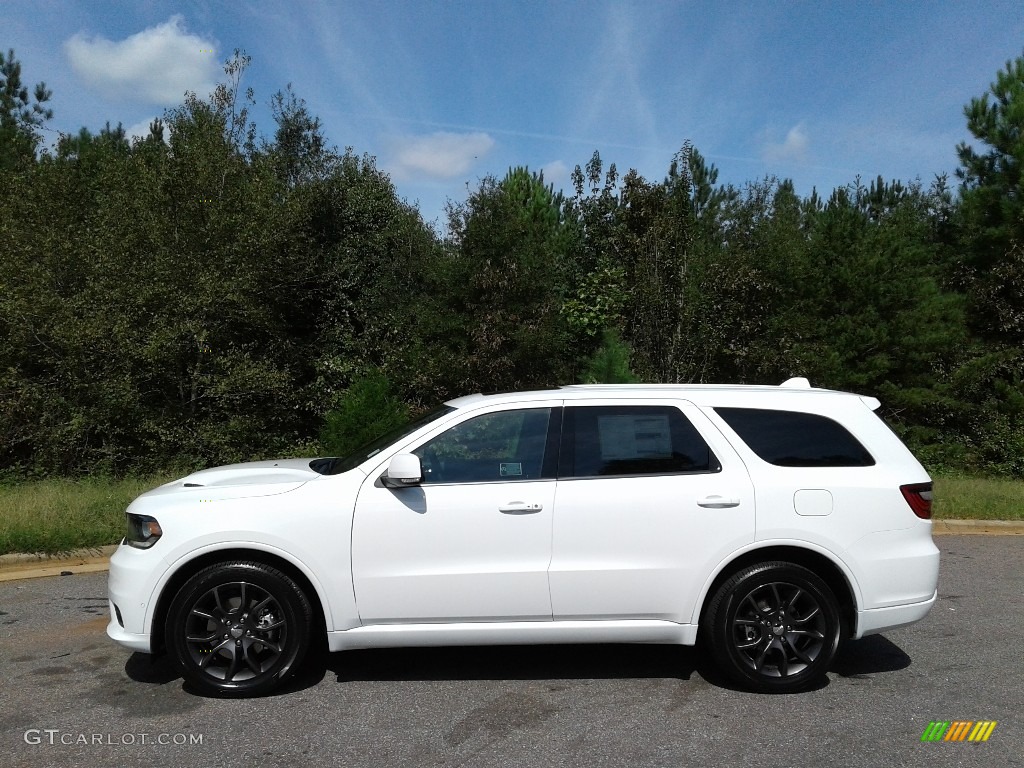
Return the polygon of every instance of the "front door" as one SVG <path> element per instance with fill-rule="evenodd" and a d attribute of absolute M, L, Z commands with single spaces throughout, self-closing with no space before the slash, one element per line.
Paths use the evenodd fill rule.
<path fill-rule="evenodd" d="M 462 419 L 410 448 L 421 460 L 424 480 L 417 486 L 395 489 L 382 486 L 377 471 L 365 480 L 356 503 L 352 540 L 352 565 L 356 600 L 362 624 L 552 620 L 547 571 L 551 555 L 551 530 L 556 480 L 559 403 L 529 403 L 529 407 L 511 406 Z"/>

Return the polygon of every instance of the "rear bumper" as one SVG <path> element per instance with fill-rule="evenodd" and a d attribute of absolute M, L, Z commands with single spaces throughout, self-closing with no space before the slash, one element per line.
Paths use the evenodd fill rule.
<path fill-rule="evenodd" d="M 857 617 L 857 626 L 854 639 L 911 624 L 925 617 L 937 600 L 937 589 L 928 600 L 914 603 L 859 611 Z"/>
<path fill-rule="evenodd" d="M 913 606 L 930 605 L 934 600 L 939 578 L 940 554 L 932 539 L 930 522 L 917 521 L 906 529 L 880 531 L 864 536 L 848 548 L 847 561 L 853 565 L 861 594 L 858 607 L 866 614 L 878 614 L 879 618 L 869 622 L 882 628 L 887 609 L 891 608 L 897 617 L 904 612 L 914 616 L 915 610 L 924 610 L 915 619 L 896 621 L 895 627 L 923 617 L 928 608 L 914 610 Z"/>

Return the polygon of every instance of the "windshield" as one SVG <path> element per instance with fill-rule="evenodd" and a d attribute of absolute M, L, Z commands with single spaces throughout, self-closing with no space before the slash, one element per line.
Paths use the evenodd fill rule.
<path fill-rule="evenodd" d="M 344 457 L 317 460 L 311 463 L 311 468 L 315 471 L 328 475 L 339 474 L 350 470 L 372 457 L 389 446 L 422 427 L 455 410 L 453 406 L 440 406 L 408 424 L 393 429 L 361 447 L 348 456 Z"/>

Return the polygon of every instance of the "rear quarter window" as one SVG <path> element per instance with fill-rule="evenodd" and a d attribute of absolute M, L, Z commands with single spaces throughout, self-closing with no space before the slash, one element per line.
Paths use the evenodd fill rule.
<path fill-rule="evenodd" d="M 743 408 L 714 408 L 715 412 L 727 423 L 755 454 L 770 464 L 789 467 L 860 467 L 875 465 L 875 460 L 859 441 L 844 427 L 832 419 L 816 414 L 792 411 Z"/>

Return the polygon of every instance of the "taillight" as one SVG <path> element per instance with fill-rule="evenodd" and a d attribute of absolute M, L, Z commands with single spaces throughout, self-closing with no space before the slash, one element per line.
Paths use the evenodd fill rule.
<path fill-rule="evenodd" d="M 900 489 L 904 497 L 913 511 L 919 518 L 927 520 L 932 517 L 933 485 L 930 481 L 926 483 L 922 483 L 902 485 Z"/>

